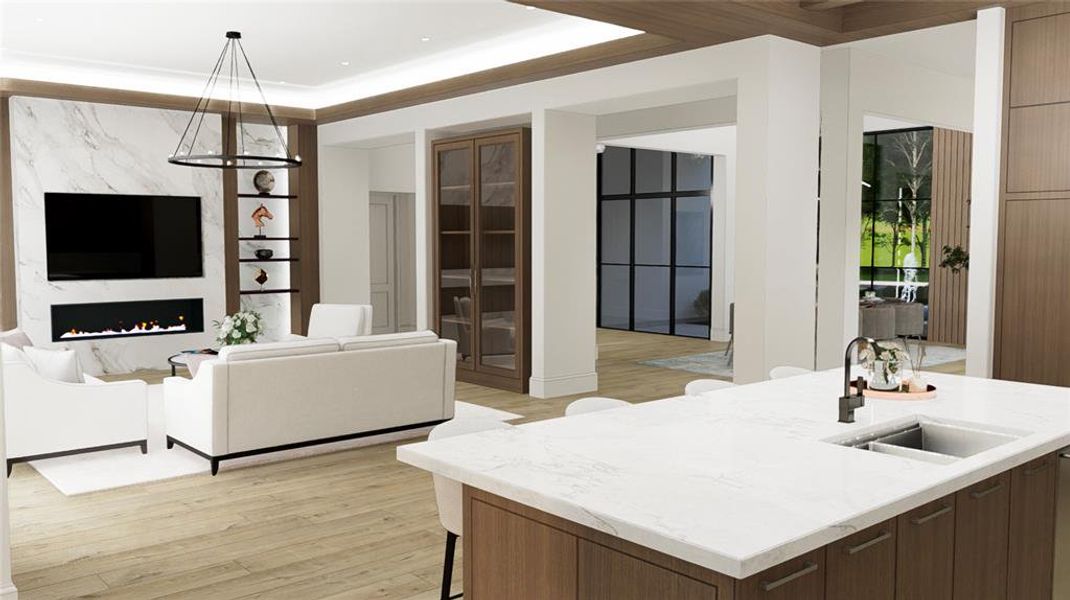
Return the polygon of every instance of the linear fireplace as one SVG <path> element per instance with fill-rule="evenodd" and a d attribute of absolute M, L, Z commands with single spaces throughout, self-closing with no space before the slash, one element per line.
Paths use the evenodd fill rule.
<path fill-rule="evenodd" d="M 53 342 L 66 341 L 204 332 L 203 299 L 175 299 L 163 300 L 88 303 L 51 305 L 52 337 Z"/>

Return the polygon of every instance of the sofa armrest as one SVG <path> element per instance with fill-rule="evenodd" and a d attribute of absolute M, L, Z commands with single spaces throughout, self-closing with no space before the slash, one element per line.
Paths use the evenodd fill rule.
<path fill-rule="evenodd" d="M 227 423 L 225 385 L 226 368 L 213 360 L 201 364 L 195 377 L 191 379 L 180 377 L 168 377 L 163 380 L 163 395 L 166 424 L 166 435 L 211 456 L 227 454 Z"/>

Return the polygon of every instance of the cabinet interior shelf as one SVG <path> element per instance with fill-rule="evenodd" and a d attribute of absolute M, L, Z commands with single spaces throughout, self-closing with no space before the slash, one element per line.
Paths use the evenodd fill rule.
<path fill-rule="evenodd" d="M 484 230 L 482 233 L 490 235 L 511 235 L 515 233 L 515 230 L 506 230 Z"/>
<path fill-rule="evenodd" d="M 264 198 L 287 199 L 296 199 L 299 197 L 297 195 L 289 194 L 260 194 L 244 193 L 237 194 L 237 198 L 259 198 L 264 199 Z"/>
<path fill-rule="evenodd" d="M 245 263 L 250 263 L 273 262 L 297 262 L 300 260 L 297 258 L 271 258 L 267 259 L 251 258 L 240 258 L 238 262 Z"/>
<path fill-rule="evenodd" d="M 439 189 L 442 191 L 449 191 L 468 190 L 472 188 L 471 184 L 463 184 L 461 185 L 453 185 L 441 186 Z"/>
<path fill-rule="evenodd" d="M 241 241 L 296 241 L 300 238 L 294 237 L 272 237 L 239 237 L 238 240 Z"/>
<path fill-rule="evenodd" d="M 299 289 L 266 289 L 262 290 L 242 290 L 238 293 L 242 295 L 277 294 L 299 293 Z"/>
<path fill-rule="evenodd" d="M 467 230 L 445 230 L 440 233 L 446 235 L 467 235 L 471 232 Z"/>

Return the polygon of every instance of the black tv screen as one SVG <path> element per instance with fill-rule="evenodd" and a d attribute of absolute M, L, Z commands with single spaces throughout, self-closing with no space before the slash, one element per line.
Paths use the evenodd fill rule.
<path fill-rule="evenodd" d="M 172 278 L 203 276 L 200 197 L 59 193 L 45 193 L 45 214 L 48 280 L 52 281 L 75 280 Z"/>

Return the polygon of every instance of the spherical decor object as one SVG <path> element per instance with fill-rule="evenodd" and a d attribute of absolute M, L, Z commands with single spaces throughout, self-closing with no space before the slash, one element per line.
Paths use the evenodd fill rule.
<path fill-rule="evenodd" d="M 265 170 L 261 170 L 256 172 L 253 178 L 253 185 L 258 192 L 265 195 L 271 193 L 275 186 L 275 176 L 270 172 Z"/>
<path fill-rule="evenodd" d="M 273 250 L 264 248 L 266 249 L 257 249 L 254 253 L 257 259 L 264 260 L 270 260 L 273 256 Z"/>

